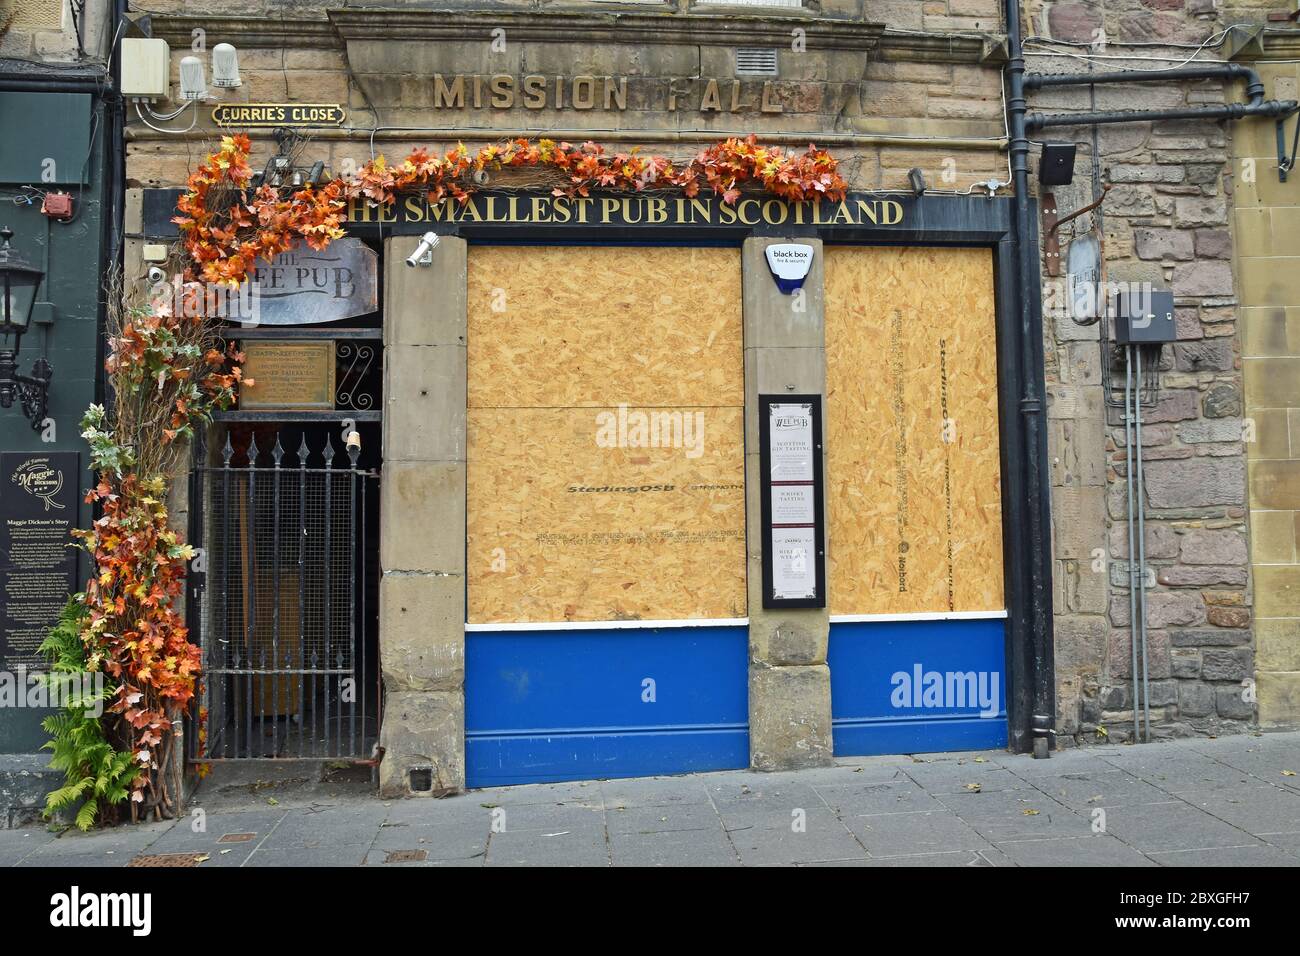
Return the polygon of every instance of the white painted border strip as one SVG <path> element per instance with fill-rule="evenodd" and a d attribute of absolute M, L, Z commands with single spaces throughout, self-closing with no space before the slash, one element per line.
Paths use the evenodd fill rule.
<path fill-rule="evenodd" d="M 734 626 L 748 626 L 749 618 L 727 618 L 721 619 L 641 620 L 590 622 L 538 622 L 465 624 L 466 633 L 483 632 L 524 632 L 672 628 Z M 992 619 L 1006 619 L 1009 613 L 1004 609 L 987 611 L 935 612 L 853 615 L 830 615 L 830 623 L 857 623 Z"/>
<path fill-rule="evenodd" d="M 465 624 L 466 633 L 485 632 L 570 631 L 579 630 L 640 629 L 728 626 L 748 626 L 749 618 L 729 618 L 725 619 L 651 620 L 588 622 L 549 622 L 531 623 Z"/>
<path fill-rule="evenodd" d="M 937 612 L 900 613 L 892 614 L 838 615 L 830 615 L 830 623 L 891 622 L 958 620 L 991 619 L 1006 619 L 1009 613 L 1003 609 L 988 611 Z"/>

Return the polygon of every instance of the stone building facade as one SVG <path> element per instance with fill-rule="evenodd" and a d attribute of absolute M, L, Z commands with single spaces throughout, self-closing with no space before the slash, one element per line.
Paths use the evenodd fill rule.
<path fill-rule="evenodd" d="M 1056 192 L 1063 211 L 1093 201 L 1099 180 L 1113 184 L 1094 222 L 1082 222 L 1103 232 L 1107 278 L 1174 290 L 1178 341 L 1161 356 L 1159 401 L 1145 415 L 1148 582 L 1151 735 L 1219 734 L 1294 724 L 1294 631 L 1287 632 L 1286 566 L 1292 532 L 1285 490 L 1286 428 L 1286 373 L 1265 358 L 1286 353 L 1276 259 L 1268 259 L 1269 292 L 1241 256 L 1282 254 L 1271 230 L 1279 228 L 1260 207 L 1286 203 L 1293 184 L 1279 181 L 1275 121 L 1262 117 L 1229 123 L 1182 120 L 1109 126 L 1077 131 L 1081 164 L 1073 186 Z M 1057 588 L 1056 641 L 1061 733 L 1082 741 L 1133 736 L 1123 421 L 1104 407 L 1098 329 L 1058 319 L 1049 377 L 1053 403 L 1053 458 Z M 1268 71 L 1262 50 L 1284 49 L 1293 30 L 1267 21 L 1260 11 L 1192 4 L 1045 4 L 1032 17 L 1045 37 L 1029 67 L 1046 72 L 1175 67 L 1205 44 L 1198 57 L 1260 67 L 1269 98 L 1293 99 L 1294 81 Z M 1236 101 L 1240 88 L 1216 81 L 1141 86 L 1143 108 L 1177 108 Z M 1037 93 L 1031 105 L 1046 111 L 1132 108 L 1137 86 Z M 1100 57 L 1081 64 L 1079 52 Z"/>
<path fill-rule="evenodd" d="M 182 57 L 224 41 L 238 47 L 243 86 L 211 92 L 219 104 L 313 103 L 345 106 L 343 126 L 311 130 L 303 152 L 341 176 L 377 155 L 541 136 L 686 157 L 726 136 L 754 133 L 765 143 L 799 149 L 811 141 L 834 152 L 853 194 L 905 201 L 906 237 L 764 228 L 737 239 L 743 324 L 747 608 L 726 620 L 743 630 L 746 764 L 761 770 L 826 763 L 845 735 L 892 725 L 878 714 L 845 715 L 851 657 L 845 628 L 965 620 L 953 602 L 919 614 L 837 614 L 835 607 L 775 613 L 763 608 L 757 456 L 758 395 L 785 392 L 834 399 L 831 335 L 837 307 L 830 245 L 989 245 L 1009 207 L 1005 24 L 998 0 L 836 0 L 772 7 L 701 2 L 414 4 L 295 5 L 290 20 L 277 3 L 155 0 L 145 28 L 171 45 L 173 83 Z M 1270 118 L 1229 121 L 1189 119 L 1056 127 L 1032 138 L 1076 143 L 1073 182 L 1052 189 L 1061 217 L 1106 195 L 1099 209 L 1063 227 L 1061 247 L 1092 232 L 1102 238 L 1104 280 L 1174 291 L 1178 341 L 1163 348 L 1157 396 L 1144 415 L 1150 736 L 1228 733 L 1293 724 L 1297 708 L 1294 608 L 1285 568 L 1295 564 L 1294 540 L 1260 511 L 1300 513 L 1288 496 L 1288 347 L 1270 274 L 1294 180 L 1278 185 Z M 451 791 L 475 784 L 473 747 L 507 746 L 474 725 L 474 646 L 487 647 L 467 612 L 466 502 L 475 409 L 466 338 L 472 325 L 475 231 L 446 230 L 428 269 L 405 269 L 424 226 L 367 222 L 382 257 L 385 385 L 378 638 L 386 701 L 380 778 L 387 793 Z M 1127 563 L 1124 424 L 1115 400 L 1123 372 L 1097 324 L 1080 324 L 1049 304 L 1062 278 L 1044 273 L 1044 355 L 1052 525 L 1051 566 L 1058 746 L 1133 739 L 1134 707 Z M 1026 63 L 1031 74 L 1161 68 L 1189 59 L 1250 63 L 1286 47 L 1283 33 L 1220 32 L 1240 18 L 1265 22 L 1266 10 L 1221 10 L 1198 0 L 1025 3 Z M 148 234 L 147 198 L 178 186 L 219 130 L 203 107 L 192 130 L 163 133 L 133 122 L 127 130 L 128 262 L 136 262 Z M 1193 107 L 1241 101 L 1241 84 L 1218 79 L 1032 90 L 1029 110 L 1048 113 Z M 791 326 L 762 261 L 767 245 L 792 236 L 816 248 L 806 318 Z M 1028 717 L 1015 637 L 1000 667 L 1009 711 Z M 1003 604 L 981 602 L 968 619 L 1001 621 L 991 609 L 1024 600 L 1010 556 Z M 906 219 L 919 208 L 952 211 L 946 241 Z M 1269 98 L 1294 99 L 1295 76 L 1266 72 Z M 1002 394 L 1002 444 L 1016 441 L 1013 397 Z M 881 735 L 866 747 L 924 750 L 927 741 Z M 256 169 L 277 149 L 268 129 L 254 133 Z M 830 521 L 829 557 L 842 562 L 849 538 Z M 897 635 L 863 631 L 854 647 L 894 646 Z M 1011 556 L 1023 528 L 1003 523 L 1001 549 Z M 1259 157 L 1248 187 L 1236 158 Z M 933 745 L 952 750 L 978 738 L 939 737 Z M 1013 722 L 1007 743 L 1024 750 L 1029 743 Z M 921 197 L 908 173 L 917 169 L 926 183 Z"/>
<path fill-rule="evenodd" d="M 921 168 L 933 193 L 996 217 L 1004 214 L 1008 174 L 997 3 L 946 3 L 779 10 L 648 4 L 587 4 L 542 10 L 513 5 L 488 11 L 468 5 L 434 15 L 418 8 L 303 10 L 293 23 L 266 19 L 260 6 L 204 12 L 190 4 L 158 9 L 150 19 L 152 35 L 169 40 L 175 62 L 189 53 L 192 36 L 233 43 L 239 50 L 244 87 L 214 93 L 224 103 L 344 103 L 350 118 L 342 130 L 312 130 L 309 152 L 342 174 L 382 152 L 391 159 L 416 146 L 476 145 L 516 136 L 598 140 L 607 146 L 686 156 L 729 135 L 755 134 L 765 143 L 798 149 L 813 141 L 834 150 L 853 195 L 909 194 L 908 170 Z M 466 569 L 465 245 L 446 235 L 429 269 L 412 272 L 399 265 L 416 247 L 417 235 L 385 238 L 385 408 L 379 642 L 386 697 L 381 782 L 386 792 L 441 791 L 475 783 L 473 705 L 466 702 L 475 628 L 466 629 Z M 832 755 L 831 622 L 825 610 L 778 614 L 762 611 L 757 481 L 749 482 L 749 598 L 743 626 L 741 765 L 773 770 L 825 763 Z M 826 394 L 821 262 L 809 277 L 809 326 L 792 330 L 781 317 L 789 302 L 772 291 L 762 252 L 782 232 L 769 229 L 774 238 L 744 240 L 743 261 L 747 469 L 757 470 L 757 395 L 774 390 Z M 133 125 L 128 136 L 128 185 L 139 194 L 180 184 L 199 148 L 216 134 L 203 109 L 195 131 L 177 137 Z M 737 51 L 774 54 L 775 62 L 749 76 Z M 274 148 L 268 137 L 258 136 L 255 168 Z"/>

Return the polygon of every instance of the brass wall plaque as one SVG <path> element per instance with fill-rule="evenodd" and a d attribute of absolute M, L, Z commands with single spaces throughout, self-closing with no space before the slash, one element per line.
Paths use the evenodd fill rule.
<path fill-rule="evenodd" d="M 254 380 L 252 386 L 241 386 L 239 405 L 244 410 L 271 409 L 332 409 L 335 384 L 335 357 L 333 341 L 256 340 L 244 343 L 246 358 L 243 368 L 243 377 Z"/>

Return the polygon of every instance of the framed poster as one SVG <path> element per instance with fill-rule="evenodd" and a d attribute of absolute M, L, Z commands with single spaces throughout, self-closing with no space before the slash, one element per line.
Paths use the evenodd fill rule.
<path fill-rule="evenodd" d="M 762 557 L 764 608 L 820 608 L 826 606 L 823 498 L 821 395 L 759 395 L 759 406 L 763 552 Z"/>

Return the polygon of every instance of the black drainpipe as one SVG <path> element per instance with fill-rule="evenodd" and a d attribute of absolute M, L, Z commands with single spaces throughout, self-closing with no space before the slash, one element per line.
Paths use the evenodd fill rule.
<path fill-rule="evenodd" d="M 99 94 L 103 91 L 104 79 L 102 75 L 96 74 L 79 75 L 74 78 L 55 79 L 22 74 L 5 73 L 0 75 L 0 91 L 11 92 L 50 92 Z"/>
<path fill-rule="evenodd" d="M 1100 74 L 1037 74 L 1024 77 L 1024 88 L 1031 90 L 1059 86 L 1075 86 L 1105 83 L 1146 83 L 1218 78 L 1226 80 L 1245 79 L 1248 102 L 1187 108 L 1138 111 L 1098 111 L 1067 114 L 1029 114 L 1024 125 L 1029 131 L 1055 126 L 1074 126 L 1128 122 L 1182 119 L 1229 120 L 1253 116 L 1280 118 L 1295 113 L 1299 107 L 1295 101 L 1264 101 L 1264 83 L 1254 70 L 1239 63 L 1211 64 L 1160 71 L 1122 71 Z"/>
<path fill-rule="evenodd" d="M 105 134 L 104 167 L 105 184 L 102 241 L 102 262 L 109 268 L 116 268 L 120 274 L 123 263 L 124 240 L 125 172 L 125 102 L 120 92 L 121 60 L 119 52 L 122 28 L 126 21 L 127 0 L 113 0 L 109 26 L 110 43 L 108 53 L 112 65 L 104 98 Z M 102 281 L 96 341 L 95 388 L 97 403 L 104 404 L 113 400 L 107 393 L 104 366 L 107 345 L 108 289 Z"/>
<path fill-rule="evenodd" d="M 1013 603 L 1018 619 L 1014 626 L 1028 636 L 1032 711 L 1029 721 L 1034 757 L 1046 758 L 1052 748 L 1055 719 L 1054 659 L 1051 622 L 1051 546 L 1047 536 L 1049 491 L 1045 463 L 1047 459 L 1045 405 L 1041 388 L 1044 380 L 1040 282 L 1036 234 L 1029 195 L 1024 56 L 1021 42 L 1019 0 L 1005 0 L 1008 48 L 1008 120 L 1012 186 L 1014 193 L 1017 308 L 1020 316 L 1020 342 L 1021 390 L 1018 410 L 1023 422 L 1023 445 L 1020 453 L 1026 496 L 1024 543 L 1028 550 L 1027 602 Z"/>

